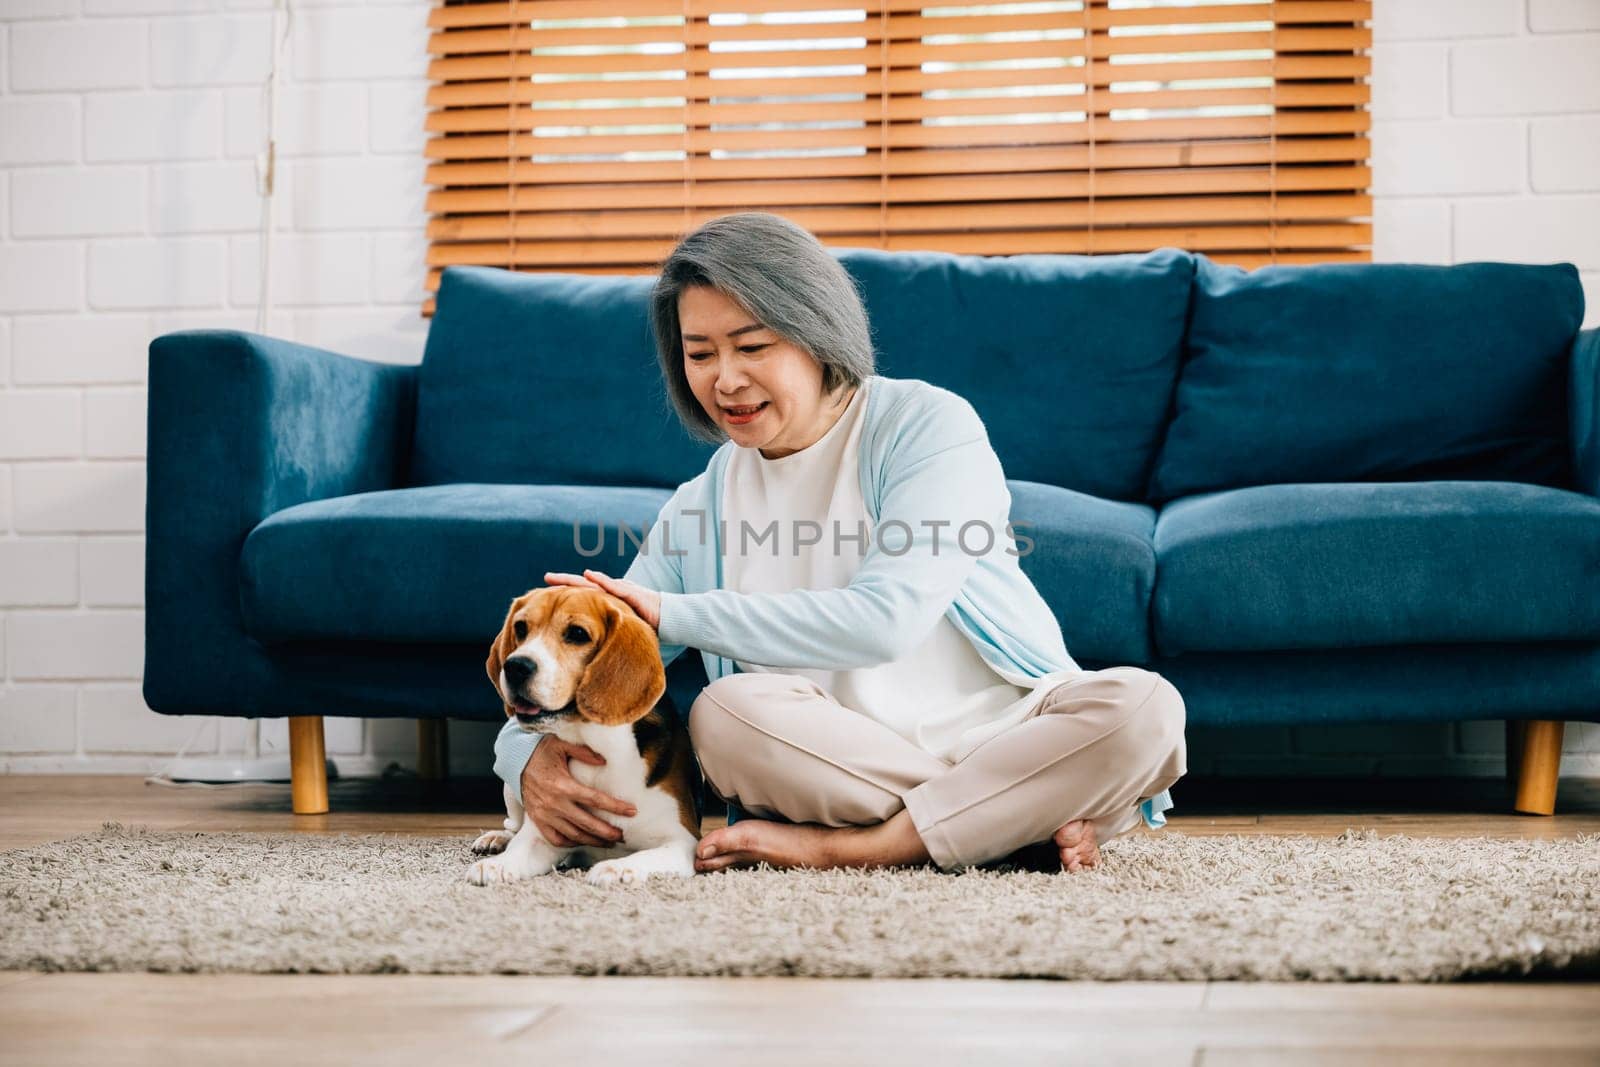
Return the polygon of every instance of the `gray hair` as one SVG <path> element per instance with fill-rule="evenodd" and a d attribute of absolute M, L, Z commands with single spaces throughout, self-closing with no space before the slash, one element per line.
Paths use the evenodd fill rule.
<path fill-rule="evenodd" d="M 824 396 L 844 385 L 858 385 L 875 370 L 867 313 L 853 279 L 829 250 L 804 228 L 776 214 L 744 211 L 709 220 L 680 241 L 662 265 L 651 295 L 650 314 L 660 366 L 672 405 L 691 437 L 718 444 L 728 437 L 696 400 L 685 376 L 678 300 L 685 287 L 706 286 L 721 291 L 760 323 L 810 355 L 821 366 Z"/>

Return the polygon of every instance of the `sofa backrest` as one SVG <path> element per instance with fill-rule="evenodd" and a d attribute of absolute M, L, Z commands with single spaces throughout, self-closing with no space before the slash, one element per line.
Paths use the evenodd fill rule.
<path fill-rule="evenodd" d="M 653 276 L 522 273 L 483 267 L 448 267 L 443 272 L 419 376 L 410 483 L 416 486 L 465 482 L 673 487 L 702 471 L 713 447 L 687 437 L 665 396 L 648 321 L 648 298 Z"/>
<path fill-rule="evenodd" d="M 1046 483 L 1117 500 L 1141 500 L 1163 431 L 1177 373 L 1194 266 L 1192 255 L 1174 248 L 1127 255 L 1026 254 L 1007 257 L 842 248 L 835 253 L 859 285 L 869 315 L 881 374 L 892 377 L 920 378 L 964 396 L 978 411 L 1008 477 Z"/>
<path fill-rule="evenodd" d="M 928 380 L 968 398 L 982 418 L 1009 477 L 1062 486 L 1110 499 L 1162 502 L 1183 495 L 1259 484 L 1471 478 L 1571 486 L 1565 391 L 1567 360 L 1583 314 L 1583 294 L 1575 267 L 1480 263 L 1444 267 L 1402 264 L 1331 264 L 1267 267 L 1249 272 L 1170 248 L 1140 255 L 996 257 L 846 248 L 833 251 L 855 281 L 868 311 L 880 374 Z M 490 268 L 446 268 L 419 378 L 411 485 L 463 482 L 675 486 L 702 471 L 713 446 L 688 438 L 668 403 L 655 358 L 647 306 L 654 275 L 524 274 Z"/>
<path fill-rule="evenodd" d="M 1185 494 L 1272 483 L 1456 479 L 1516 481 L 1570 488 L 1566 391 L 1567 360 L 1582 318 L 1584 297 L 1573 265 L 1464 264 L 1452 266 L 1371 263 L 1271 266 L 1248 272 L 1198 256 L 1192 310 L 1172 419 L 1149 485 L 1148 499 L 1155 504 Z"/>

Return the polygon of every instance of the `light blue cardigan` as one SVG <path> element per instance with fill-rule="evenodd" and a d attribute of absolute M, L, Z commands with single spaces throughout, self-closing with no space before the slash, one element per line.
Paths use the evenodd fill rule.
<path fill-rule="evenodd" d="M 735 444 L 727 441 L 712 456 L 704 472 L 680 486 L 663 507 L 623 578 L 661 593 L 659 636 L 663 661 L 669 664 L 689 646 L 700 650 L 709 681 L 737 672 L 736 659 L 778 668 L 846 669 L 894 661 L 909 653 L 945 615 L 1001 677 L 1019 686 L 1053 672 L 1077 669 L 1046 601 L 1019 567 L 1018 556 L 998 549 L 978 556 L 958 549 L 956 535 L 964 520 L 987 521 L 1003 550 L 1011 502 L 1003 471 L 976 410 L 959 395 L 921 380 L 871 377 L 859 454 L 861 490 L 874 531 L 898 518 L 905 523 L 870 539 L 858 573 L 846 588 L 744 594 L 722 589 L 724 524 L 719 514 L 723 473 Z M 509 720 L 495 741 L 495 774 L 515 786 L 541 735 L 526 733 Z M 1149 827 L 1164 826 L 1171 793 L 1165 791 L 1140 805 Z M 939 529 L 924 520 L 951 515 L 958 521 Z"/>

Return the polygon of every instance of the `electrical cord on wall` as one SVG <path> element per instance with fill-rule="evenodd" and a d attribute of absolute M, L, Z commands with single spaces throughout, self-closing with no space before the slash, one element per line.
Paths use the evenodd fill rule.
<path fill-rule="evenodd" d="M 271 310 L 271 255 L 273 242 L 277 149 L 278 94 L 284 55 L 293 27 L 293 0 L 274 0 L 272 15 L 272 55 L 270 72 L 262 87 L 266 146 L 256 157 L 257 192 L 261 199 L 259 287 L 255 332 L 267 334 Z M 159 770 L 143 779 L 146 784 L 191 788 L 220 788 L 256 782 L 286 780 L 275 777 L 244 777 L 246 764 L 260 762 L 260 719 L 251 718 L 244 752 L 236 770 L 241 776 L 231 780 L 201 780 L 202 775 L 220 773 L 214 765 L 209 771 L 197 771 L 195 780 L 179 780 L 172 776 L 173 768 L 181 764 L 185 754 L 209 722 L 205 719 L 199 722 L 176 754 Z M 198 762 L 217 765 L 224 760 Z"/>
<path fill-rule="evenodd" d="M 289 41 L 293 22 L 293 0 L 275 0 L 273 9 L 274 43 L 270 72 L 264 84 L 266 148 L 256 156 L 258 192 L 262 199 L 262 215 L 260 245 L 261 257 L 256 332 L 266 333 L 271 307 L 271 257 L 275 200 L 277 113 L 277 104 L 283 55 Z M 280 9 L 285 17 L 281 33 L 277 28 Z"/>

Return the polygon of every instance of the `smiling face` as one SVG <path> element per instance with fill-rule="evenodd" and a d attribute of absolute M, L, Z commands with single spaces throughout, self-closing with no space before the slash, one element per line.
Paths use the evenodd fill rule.
<path fill-rule="evenodd" d="M 740 447 L 759 448 L 765 458 L 776 459 L 804 448 L 821 438 L 845 408 L 855 388 L 847 385 L 828 398 L 822 394 L 822 366 L 807 353 L 761 323 L 720 290 L 706 286 L 688 286 L 679 296 L 678 311 L 684 355 L 684 372 L 692 392 L 708 417 Z"/>
<path fill-rule="evenodd" d="M 529 732 L 550 732 L 559 721 L 581 718 L 608 726 L 629 723 L 645 715 L 661 696 L 666 686 L 658 642 L 651 628 L 624 602 L 595 588 L 552 586 L 530 591 L 513 602 L 501 630 L 492 644 L 486 669 L 509 715 Z"/>

